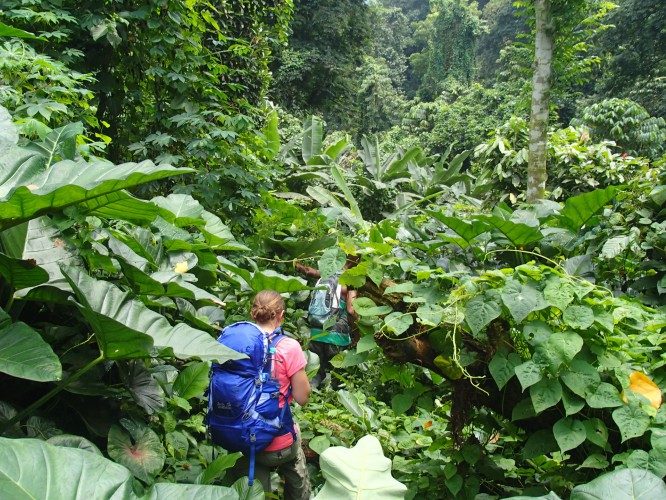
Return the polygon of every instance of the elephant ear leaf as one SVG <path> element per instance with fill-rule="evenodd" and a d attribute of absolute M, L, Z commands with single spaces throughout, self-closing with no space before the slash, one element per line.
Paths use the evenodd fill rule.
<path fill-rule="evenodd" d="M 321 453 L 320 458 L 321 471 L 326 481 L 323 487 L 315 497 L 316 500 L 338 500 L 364 498 L 403 499 L 407 490 L 406 486 L 391 476 L 391 460 L 384 456 L 379 441 L 374 436 L 366 435 L 360 439 L 352 449 L 338 446 L 328 448 Z"/>
<path fill-rule="evenodd" d="M 145 425 L 128 419 L 121 419 L 121 426 L 115 425 L 111 427 L 108 437 L 108 452 L 110 457 L 120 464 L 128 468 L 134 476 L 145 482 L 151 482 L 155 475 L 160 472 L 164 464 L 166 456 L 160 439 L 154 431 Z"/>
<path fill-rule="evenodd" d="M 39 333 L 23 322 L 12 323 L 10 318 L 4 310 L 0 309 L 0 371 L 19 378 L 43 382 L 48 381 L 60 380 L 62 375 L 62 368 L 58 357 L 51 348 L 42 338 Z"/>
<path fill-rule="evenodd" d="M 156 484 L 146 491 L 141 497 L 137 497 L 133 490 L 133 476 L 127 468 L 86 449 L 77 449 L 71 446 L 82 448 L 80 444 L 59 442 L 60 446 L 56 446 L 37 439 L 16 439 L 0 438 L 0 497 L 15 499 L 56 498 L 120 498 L 128 500 L 155 500 L 167 498 L 196 498 L 200 500 L 239 500 L 239 494 L 235 489 L 221 486 L 165 483 Z M 140 434 L 136 434 L 140 441 Z"/>
<path fill-rule="evenodd" d="M 165 317 L 153 311 L 140 302 L 110 283 L 93 279 L 80 269 L 63 266 L 62 271 L 75 293 L 78 307 L 93 328 L 98 338 L 98 342 L 106 342 L 105 346 L 99 343 L 107 358 L 114 359 L 137 357 L 144 357 L 150 348 L 150 340 L 157 348 L 162 348 L 181 359 L 197 358 L 222 363 L 228 360 L 242 358 L 242 355 L 220 344 L 208 333 L 193 328 L 183 323 L 172 326 Z"/>
<path fill-rule="evenodd" d="M 619 500 L 648 499 L 666 498 L 666 483 L 650 471 L 642 469 L 628 468 L 619 469 L 601 476 L 588 483 L 577 486 L 572 490 L 570 500 L 601 500 L 608 499 Z"/>
<path fill-rule="evenodd" d="M 591 218 L 613 199 L 618 189 L 616 186 L 610 186 L 604 189 L 599 189 L 568 198 L 565 203 L 564 207 L 560 213 L 560 220 L 563 225 L 574 232 L 578 232 Z"/>

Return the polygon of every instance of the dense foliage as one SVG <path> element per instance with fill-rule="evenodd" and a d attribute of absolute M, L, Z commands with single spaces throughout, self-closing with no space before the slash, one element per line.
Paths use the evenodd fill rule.
<path fill-rule="evenodd" d="M 209 443 L 204 423 L 209 364 L 239 356 L 214 341 L 220 327 L 247 316 L 250 298 L 260 289 L 275 289 L 287 299 L 287 329 L 307 348 L 311 339 L 305 318 L 310 284 L 297 275 L 294 262 L 303 261 L 358 291 L 354 343 L 334 359 L 330 382 L 314 392 L 309 404 L 297 410 L 317 498 L 326 500 L 356 489 L 354 463 L 373 464 L 382 491 L 409 498 L 502 498 L 524 495 L 572 498 L 633 492 L 660 496 L 666 474 L 666 358 L 666 171 L 663 87 L 663 2 L 554 1 L 555 38 L 553 95 L 547 138 L 546 199 L 526 204 L 529 128 L 528 113 L 534 45 L 534 14 L 531 2 L 439 0 L 220 2 L 165 0 L 96 3 L 42 0 L 8 1 L 0 13 L 0 471 L 0 492 L 9 497 L 93 491 L 129 498 L 172 496 L 263 498 L 262 489 L 224 476 L 240 456 Z M 64 474 L 81 478 L 64 485 Z"/>

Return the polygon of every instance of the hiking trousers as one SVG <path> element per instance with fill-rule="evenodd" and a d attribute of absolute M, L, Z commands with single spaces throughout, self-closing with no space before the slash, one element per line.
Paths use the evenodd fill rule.
<path fill-rule="evenodd" d="M 271 493 L 270 473 L 273 469 L 277 469 L 278 473 L 284 480 L 284 500 L 309 500 L 311 491 L 305 456 L 301 446 L 301 439 L 299 434 L 295 442 L 288 448 L 275 451 L 263 451 L 257 454 L 255 461 L 255 480 L 260 481 L 265 492 Z M 249 463 L 248 458 L 244 456 L 236 462 L 234 469 L 243 471 L 246 475 Z"/>

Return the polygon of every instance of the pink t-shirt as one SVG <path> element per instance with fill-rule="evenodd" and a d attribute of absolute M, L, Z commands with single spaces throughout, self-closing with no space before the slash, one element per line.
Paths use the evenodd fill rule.
<path fill-rule="evenodd" d="M 279 406 L 283 407 L 285 403 L 285 395 L 289 389 L 291 377 L 306 366 L 307 362 L 304 354 L 299 343 L 295 340 L 286 336 L 277 344 L 276 351 L 273 361 L 273 375 L 279 382 L 281 395 L 279 401 Z M 292 445 L 294 439 L 290 431 L 283 435 L 275 437 L 271 443 L 265 449 L 265 451 L 276 451 L 284 449 Z M 297 433 L 300 432 L 298 427 L 295 423 L 295 429 Z M 293 399 L 290 395 L 289 403 Z"/>

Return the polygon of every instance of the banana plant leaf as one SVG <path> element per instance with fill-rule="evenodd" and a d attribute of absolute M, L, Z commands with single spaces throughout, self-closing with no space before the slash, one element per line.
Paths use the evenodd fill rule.
<path fill-rule="evenodd" d="M 39 153 L 15 146 L 4 146 L 0 156 L 0 230 L 16 225 L 46 213 L 55 211 L 114 192 L 164 178 L 193 172 L 193 169 L 177 168 L 165 164 L 156 165 L 149 161 L 116 165 L 103 161 L 92 162 L 64 160 L 56 163 L 44 171 L 44 167 L 46 159 Z"/>
<path fill-rule="evenodd" d="M 51 445 L 38 439 L 16 439 L 0 438 L 0 497 L 14 500 L 51 499 L 66 500 L 108 498 L 128 500 L 183 498 L 196 498 L 200 500 L 226 499 L 236 500 L 240 497 L 234 489 L 220 486 L 175 484 L 160 483 L 153 486 L 141 497 L 136 496 L 132 487 L 133 478 L 128 469 L 103 457 L 85 450 Z"/>
<path fill-rule="evenodd" d="M 323 120 L 316 116 L 312 115 L 304 121 L 303 127 L 304 131 L 302 141 L 302 155 L 303 159 L 306 164 L 310 161 L 312 157 L 321 154 L 323 139 Z"/>
<path fill-rule="evenodd" d="M 391 476 L 391 460 L 385 457 L 378 439 L 371 435 L 366 435 L 359 440 L 352 449 L 338 446 L 328 448 L 320 454 L 320 463 L 321 471 L 326 481 L 319 493 L 315 496 L 315 500 L 373 500 L 377 498 L 388 499 L 403 499 L 407 491 L 407 487 Z"/>
<path fill-rule="evenodd" d="M 173 326 L 162 316 L 148 308 L 141 302 L 131 299 L 129 294 L 121 290 L 110 283 L 93 279 L 79 269 L 65 266 L 62 270 L 75 293 L 79 308 L 93 327 L 97 336 L 103 338 L 109 338 L 121 330 L 130 330 L 151 338 L 155 346 L 181 359 L 198 358 L 205 361 L 215 361 L 221 363 L 231 359 L 241 359 L 242 355 L 220 344 L 207 333 L 193 328 L 183 323 Z M 142 346 L 127 346 L 114 347 L 127 349 L 129 354 L 133 354 L 129 347 L 135 347 L 138 351 Z M 112 351 L 107 350 L 104 354 L 111 355 Z"/>
<path fill-rule="evenodd" d="M 0 309 L 0 371 L 15 377 L 42 382 L 60 380 L 62 376 L 62 368 L 58 357 L 53 351 L 50 345 L 44 341 L 39 333 L 26 324 L 21 322 L 12 323 L 10 317 L 4 310 Z"/>

